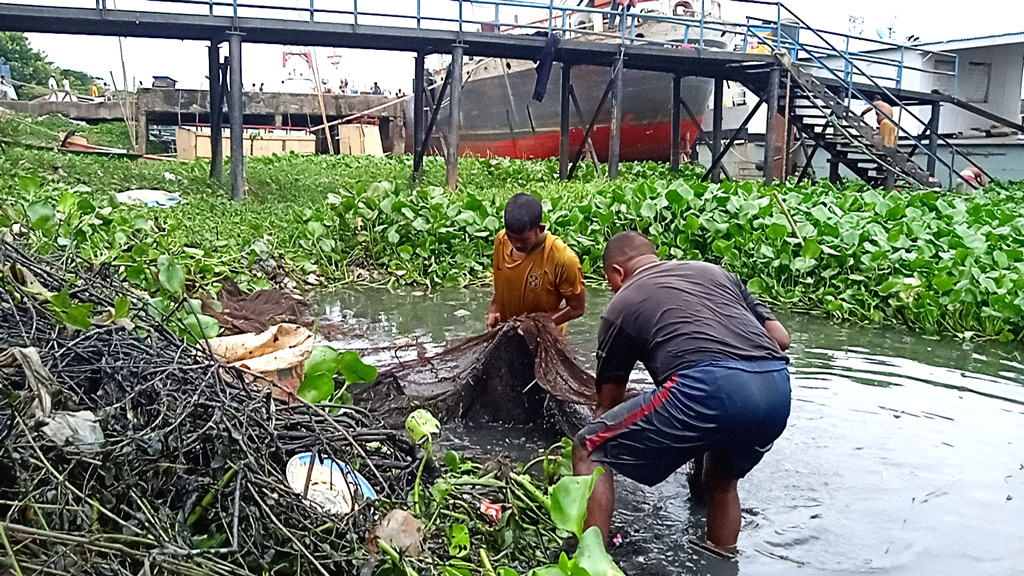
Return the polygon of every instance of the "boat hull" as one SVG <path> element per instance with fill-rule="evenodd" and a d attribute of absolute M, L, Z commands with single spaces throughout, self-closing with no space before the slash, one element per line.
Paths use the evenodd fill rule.
<path fill-rule="evenodd" d="M 533 97 L 537 76 L 534 68 L 514 65 L 510 61 L 496 60 L 479 74 L 472 74 L 463 87 L 460 120 L 459 155 L 490 156 L 529 159 L 557 157 L 559 151 L 560 129 L 560 64 L 554 64 L 543 102 L 536 102 Z M 672 128 L 671 121 L 672 75 L 632 70 L 626 70 L 623 75 L 622 120 L 620 159 L 624 161 L 668 161 L 670 157 Z M 570 117 L 570 150 L 574 155 L 581 145 L 586 126 L 591 120 L 611 77 L 609 67 L 577 66 L 571 70 L 571 79 L 583 116 L 572 110 Z M 714 85 L 710 79 L 688 77 L 682 80 L 682 98 L 694 113 L 700 115 L 707 108 Z M 609 148 L 611 115 L 609 98 L 599 114 L 591 137 L 598 159 L 606 162 Z M 681 124 L 681 148 L 685 153 L 696 138 L 699 125 L 684 114 Z M 437 123 L 445 137 L 450 122 L 446 105 Z"/>

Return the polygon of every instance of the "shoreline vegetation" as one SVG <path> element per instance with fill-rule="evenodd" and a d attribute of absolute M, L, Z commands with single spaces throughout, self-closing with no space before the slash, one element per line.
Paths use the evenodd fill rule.
<path fill-rule="evenodd" d="M 822 182 L 767 187 L 757 182 L 702 183 L 700 166 L 688 166 L 675 175 L 664 164 L 623 164 L 620 180 L 609 182 L 585 164 L 576 180 L 567 183 L 557 180 L 557 160 L 460 159 L 460 187 L 455 193 L 442 189 L 444 166 L 441 158 L 428 158 L 420 182 L 410 184 L 411 157 L 300 156 L 295 154 L 247 159 L 248 197 L 232 204 L 225 189 L 208 181 L 208 162 L 138 162 L 110 156 L 74 154 L 3 144 L 0 148 L 0 223 L 43 255 L 77 256 L 96 266 L 105 266 L 149 296 L 164 298 L 215 292 L 226 275 L 248 291 L 284 283 L 309 291 L 336 284 L 460 286 L 488 283 L 493 237 L 500 230 L 503 201 L 516 192 L 529 192 L 543 198 L 546 225 L 579 253 L 587 278 L 598 279 L 603 243 L 618 230 L 637 229 L 652 238 L 663 258 L 710 260 L 738 274 L 763 299 L 780 308 L 824 314 L 841 321 L 903 324 L 927 333 L 1015 340 L 1024 336 L 1024 217 L 1017 212 L 1024 198 L 1024 185 L 998 182 L 968 195 L 939 191 L 880 191 L 852 181 L 838 188 Z M 184 201 L 166 209 L 119 204 L 112 194 L 133 189 L 156 189 L 178 194 Z M 0 121 L 0 136 L 12 134 L 24 121 L 12 114 Z"/>

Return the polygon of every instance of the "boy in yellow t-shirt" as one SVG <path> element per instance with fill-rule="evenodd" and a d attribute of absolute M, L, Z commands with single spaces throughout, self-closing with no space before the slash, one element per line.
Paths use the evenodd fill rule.
<path fill-rule="evenodd" d="M 504 212 L 505 229 L 496 236 L 493 258 L 494 294 L 487 316 L 487 330 L 493 329 L 503 322 L 520 315 L 542 312 L 549 313 L 556 325 L 561 326 L 564 335 L 566 322 L 583 316 L 585 308 L 585 295 L 582 271 L 578 255 L 558 237 L 547 232 L 542 222 L 543 209 L 539 200 L 530 194 L 521 193 L 513 196 L 506 204 Z"/>

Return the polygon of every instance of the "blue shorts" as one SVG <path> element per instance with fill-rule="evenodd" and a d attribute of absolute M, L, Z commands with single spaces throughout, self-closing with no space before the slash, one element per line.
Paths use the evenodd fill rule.
<path fill-rule="evenodd" d="M 789 373 L 785 361 L 753 361 L 713 360 L 700 363 L 677 374 L 660 387 L 631 398 L 590 423 L 577 434 L 577 442 L 587 450 L 594 461 L 606 465 L 616 472 L 647 486 L 658 484 L 687 462 L 709 451 L 733 478 L 742 478 L 754 468 L 785 429 L 790 411 L 791 394 Z"/>

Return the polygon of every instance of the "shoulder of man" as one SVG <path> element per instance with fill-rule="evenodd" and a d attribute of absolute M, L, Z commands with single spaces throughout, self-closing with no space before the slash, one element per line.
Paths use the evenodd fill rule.
<path fill-rule="evenodd" d="M 498 246 L 505 242 L 507 237 L 506 229 L 502 229 L 496 234 L 495 239 L 495 246 Z"/>
<path fill-rule="evenodd" d="M 563 240 L 558 236 L 549 232 L 546 241 L 545 249 L 550 254 L 561 258 L 570 255 L 578 259 L 578 254 Z"/>

